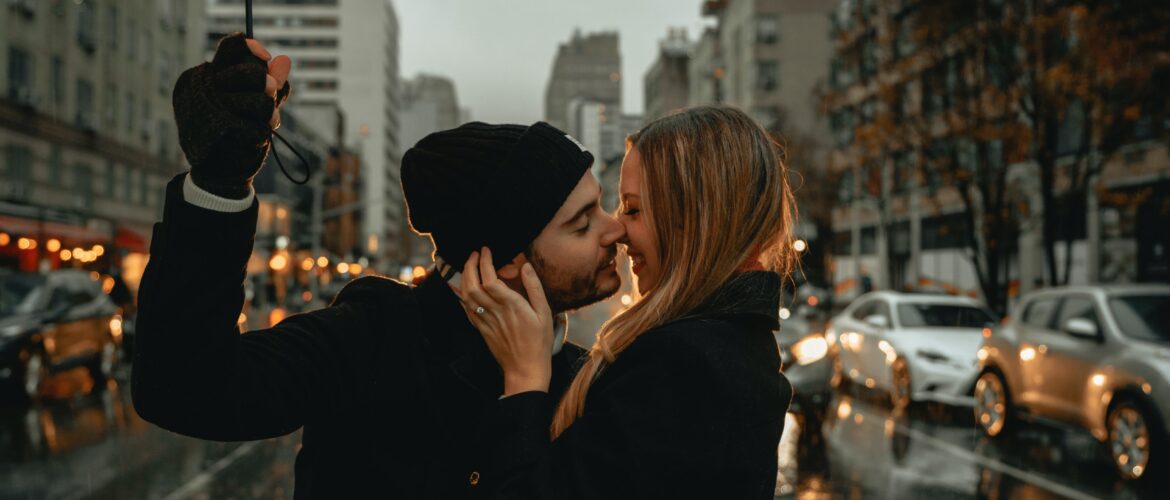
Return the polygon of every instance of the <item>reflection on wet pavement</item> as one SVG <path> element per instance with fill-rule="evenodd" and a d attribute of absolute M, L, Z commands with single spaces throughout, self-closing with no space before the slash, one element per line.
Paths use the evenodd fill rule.
<path fill-rule="evenodd" d="M 802 436 L 796 499 L 859 498 L 922 499 L 1020 499 L 1163 498 L 1165 484 L 1124 484 L 1113 476 L 1106 449 L 1089 435 L 1035 424 L 1008 438 L 993 441 L 982 437 L 975 427 L 967 409 L 931 405 L 912 408 L 909 414 L 897 414 L 887 405 L 863 395 L 835 395 L 827 409 L 820 443 Z"/>
<path fill-rule="evenodd" d="M 55 399 L 32 405 L 5 400 L 0 410 L 0 498 L 51 498 L 72 499 L 97 498 L 291 498 L 294 459 L 300 433 L 254 444 L 208 442 L 176 435 L 142 421 L 133 409 L 128 388 L 114 381 L 95 391 L 91 383 L 66 373 L 54 377 Z M 126 380 L 128 370 L 117 379 Z M 71 396 L 67 395 L 69 388 L 76 392 Z"/>

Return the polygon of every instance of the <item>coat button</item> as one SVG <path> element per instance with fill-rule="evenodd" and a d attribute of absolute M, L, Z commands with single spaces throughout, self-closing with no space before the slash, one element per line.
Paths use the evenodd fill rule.
<path fill-rule="evenodd" d="M 470 485 L 475 486 L 479 483 L 480 477 L 480 473 L 477 471 L 473 471 L 469 477 L 469 481 Z"/>

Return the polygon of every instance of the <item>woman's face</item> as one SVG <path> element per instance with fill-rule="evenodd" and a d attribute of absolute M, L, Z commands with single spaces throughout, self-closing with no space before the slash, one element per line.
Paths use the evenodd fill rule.
<path fill-rule="evenodd" d="M 662 268 L 652 231 L 642 213 L 642 166 L 640 156 L 637 149 L 631 148 L 625 157 L 621 166 L 619 220 L 626 228 L 626 239 L 622 242 L 628 245 L 627 252 L 631 260 L 632 271 L 637 277 L 637 286 L 640 293 L 644 294 L 655 286 L 660 278 Z"/>

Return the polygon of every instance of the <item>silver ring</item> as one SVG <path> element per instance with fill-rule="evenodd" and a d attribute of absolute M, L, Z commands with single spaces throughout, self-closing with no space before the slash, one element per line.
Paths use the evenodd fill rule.
<path fill-rule="evenodd" d="M 474 311 L 477 315 L 481 315 L 485 313 L 486 311 L 484 307 L 480 306 L 479 306 L 474 309 Z"/>

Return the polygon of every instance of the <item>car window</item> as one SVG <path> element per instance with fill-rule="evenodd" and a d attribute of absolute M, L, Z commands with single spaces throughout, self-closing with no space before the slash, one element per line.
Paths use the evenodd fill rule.
<path fill-rule="evenodd" d="M 984 309 L 967 305 L 952 304 L 908 303 L 897 306 L 902 327 L 939 327 L 980 328 L 995 322 L 993 315 Z"/>
<path fill-rule="evenodd" d="M 852 316 L 855 319 L 862 320 L 866 317 L 872 314 L 872 310 L 873 311 L 877 302 L 876 300 L 870 300 L 860 305 L 853 311 Z"/>
<path fill-rule="evenodd" d="M 1090 320 L 1094 325 L 1098 325 L 1097 314 L 1091 298 L 1083 296 L 1072 296 L 1065 299 L 1060 307 L 1060 311 L 1056 325 L 1058 329 L 1062 329 L 1068 320 L 1076 318 Z"/>
<path fill-rule="evenodd" d="M 1130 295 L 1111 298 L 1108 302 L 1121 333 L 1129 337 L 1158 342 L 1170 342 L 1170 294 L 1151 294 L 1149 295 Z"/>
<path fill-rule="evenodd" d="M 891 315 L 889 305 L 883 300 L 876 300 L 871 310 L 869 316 L 876 315 L 882 316 L 889 320 Z"/>
<path fill-rule="evenodd" d="M 1057 299 L 1053 298 L 1045 298 L 1033 301 L 1028 307 L 1023 316 L 1023 322 L 1030 325 L 1045 328 L 1051 328 L 1051 321 L 1057 305 Z"/>

